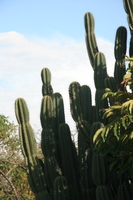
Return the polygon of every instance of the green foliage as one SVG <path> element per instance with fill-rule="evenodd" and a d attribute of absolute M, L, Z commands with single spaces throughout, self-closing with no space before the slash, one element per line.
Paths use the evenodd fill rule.
<path fill-rule="evenodd" d="M 126 50 L 126 42 L 127 32 L 124 27 L 119 27 L 116 33 L 115 46 L 115 58 L 116 58 L 114 75 L 115 81 L 117 85 L 118 90 L 113 90 L 108 83 L 108 88 L 105 89 L 105 93 L 102 99 L 107 99 L 109 103 L 109 108 L 104 109 L 103 118 L 108 120 L 108 123 L 103 127 L 98 130 L 95 134 L 93 139 L 94 145 L 94 149 L 101 152 L 108 157 L 109 165 L 110 170 L 116 170 L 118 176 L 121 181 L 125 185 L 120 185 L 118 191 L 118 199 L 126 199 L 124 198 L 131 199 L 133 192 L 132 184 L 133 178 L 133 172 L 132 174 L 133 166 L 133 147 L 132 149 L 133 143 L 133 91 L 133 61 L 132 54 L 133 56 L 132 41 L 133 36 L 132 33 L 132 26 L 133 6 L 132 1 L 128 1 L 124 0 L 124 6 L 126 11 L 128 15 L 128 22 L 131 34 L 130 44 L 129 51 L 129 55 L 132 57 L 125 56 Z M 128 67 L 125 71 L 125 61 L 129 61 Z"/>
<path fill-rule="evenodd" d="M 119 173 L 121 174 L 125 172 L 125 171 L 129 171 L 132 167 L 133 162 L 132 164 L 133 155 L 132 151 L 133 137 L 133 97 L 133 93 L 127 90 L 115 92 L 111 92 L 111 90 L 104 94 L 103 98 L 107 98 L 115 105 L 109 106 L 111 107 L 107 109 L 106 108 L 103 116 L 104 118 L 108 118 L 108 122 L 109 122 L 106 126 L 98 130 L 96 134 L 95 133 L 94 141 L 96 145 L 95 148 L 99 148 L 98 144 L 100 143 L 102 144 L 103 152 L 111 152 L 114 157 L 112 160 L 111 167 L 112 168 L 117 166 L 119 169 Z M 127 87 L 128 86 L 128 82 L 126 82 Z"/>
<path fill-rule="evenodd" d="M 24 160 L 21 152 L 20 141 L 17 132 L 17 127 L 7 119 L 9 118 L 4 116 L 5 115 L 0 115 L 0 136 L 1 134 L 0 143 L 1 148 L 0 151 L 0 184 L 0 195 L 2 200 L 6 199 L 28 199 L 26 200 L 34 199 L 34 196 L 32 192 L 28 183 L 26 172 L 26 168 Z"/>

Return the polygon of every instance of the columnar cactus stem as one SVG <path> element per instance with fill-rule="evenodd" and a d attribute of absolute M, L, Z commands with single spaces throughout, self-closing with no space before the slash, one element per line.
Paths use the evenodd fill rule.
<path fill-rule="evenodd" d="M 30 185 L 32 189 L 35 194 L 37 200 L 47 199 L 50 200 L 50 197 L 48 192 L 46 189 L 46 184 L 42 167 L 39 160 L 36 155 L 37 153 L 36 143 L 35 140 L 34 133 L 29 122 L 29 113 L 25 100 L 21 98 L 20 98 L 15 101 L 15 111 L 16 115 L 19 125 L 19 132 L 21 140 L 21 144 L 23 152 L 26 158 L 26 162 L 28 167 L 28 178 Z"/>
<path fill-rule="evenodd" d="M 121 184 L 118 189 L 118 200 L 126 200 L 124 199 L 128 200 L 132 200 L 131 193 L 130 195 L 129 189 L 126 184 Z"/>
<path fill-rule="evenodd" d="M 105 87 L 106 88 L 112 89 L 111 90 L 112 92 L 116 92 L 117 90 L 115 79 L 114 77 L 107 77 L 107 79 L 106 77 L 104 81 Z"/>
<path fill-rule="evenodd" d="M 34 133 L 31 126 L 29 122 L 29 113 L 27 105 L 24 99 L 20 98 L 18 98 L 15 102 L 15 112 L 17 120 L 19 124 L 19 131 L 21 139 L 22 144 L 21 144 L 24 156 L 27 157 L 31 156 L 35 156 L 37 152 L 37 149 L 35 139 Z"/>
<path fill-rule="evenodd" d="M 84 86 L 81 86 L 81 104 L 83 116 L 84 121 L 85 120 L 90 124 L 92 124 L 92 100 L 90 87 L 86 85 L 82 85 Z"/>
<path fill-rule="evenodd" d="M 45 95 L 42 100 L 41 111 L 40 115 L 42 127 L 42 138 L 41 145 L 43 153 L 45 158 L 44 165 L 45 174 L 47 186 L 52 196 L 53 196 L 54 181 L 57 176 L 61 175 L 61 171 L 58 165 L 56 158 L 55 159 L 56 153 L 56 146 L 55 135 L 53 131 L 53 121 L 54 115 L 53 117 L 54 112 L 53 105 L 53 101 L 51 97 L 47 95 Z"/>
<path fill-rule="evenodd" d="M 66 178 L 64 176 L 60 176 L 56 178 L 54 182 L 54 200 L 68 200 L 69 199 L 68 186 Z"/>
<path fill-rule="evenodd" d="M 71 196 L 70 199 L 73 199 L 74 197 L 78 200 L 82 199 L 82 195 L 80 183 L 80 176 L 78 163 L 78 159 L 75 147 L 72 141 L 71 136 L 70 130 L 68 125 L 66 124 L 61 124 L 59 128 L 59 140 L 61 155 L 61 159 L 62 163 L 61 164 L 62 168 L 62 172 L 63 174 L 67 179 L 68 185 L 70 185 L 70 192 Z"/>
<path fill-rule="evenodd" d="M 53 128 L 55 135 L 56 139 L 58 140 L 59 125 L 63 123 L 65 123 L 65 118 L 64 109 L 64 105 L 62 95 L 59 93 L 55 93 L 52 95 L 53 107 Z"/>
<path fill-rule="evenodd" d="M 104 81 L 106 77 L 107 78 L 106 62 L 104 54 L 99 52 L 99 54 L 98 52 L 95 56 L 94 63 L 94 77 L 95 85 L 96 89 L 104 89 L 105 87 Z"/>
<path fill-rule="evenodd" d="M 127 16 L 128 24 L 133 38 L 133 4 L 132 0 L 123 0 L 124 7 L 127 14 Z"/>
<path fill-rule="evenodd" d="M 116 61 L 115 64 L 114 76 L 116 84 L 117 84 L 117 89 L 121 88 L 120 87 L 120 85 L 123 80 L 123 76 L 124 76 L 126 72 L 125 67 L 125 60 L 124 60 L 126 53 L 126 49 L 127 35 L 127 31 L 125 27 L 122 26 L 118 28 L 116 33 L 115 44 L 114 52 Z"/>
<path fill-rule="evenodd" d="M 43 68 L 41 72 L 41 77 L 43 85 L 42 86 L 42 94 L 43 96 L 48 95 L 50 95 L 50 97 L 53 93 L 53 89 L 51 85 L 51 73 L 49 69 L 47 68 Z"/>
<path fill-rule="evenodd" d="M 42 100 L 41 109 L 40 117 L 41 121 L 41 124 L 43 129 L 52 128 L 53 116 L 53 105 L 52 98 L 50 96 L 46 95 L 45 95 Z"/>
<path fill-rule="evenodd" d="M 90 60 L 90 62 L 93 68 L 94 68 L 94 60 L 96 53 L 100 52 L 98 50 L 98 49 L 96 40 L 94 32 L 94 19 L 93 15 L 89 12 L 87 14 L 86 12 L 84 19 L 85 23 L 86 39 L 86 44 L 87 50 Z"/>
<path fill-rule="evenodd" d="M 83 118 L 81 103 L 81 87 L 79 83 L 78 82 L 74 82 L 70 84 L 69 89 L 70 105 L 71 110 L 71 114 L 75 122 L 78 122 L 84 119 Z"/>

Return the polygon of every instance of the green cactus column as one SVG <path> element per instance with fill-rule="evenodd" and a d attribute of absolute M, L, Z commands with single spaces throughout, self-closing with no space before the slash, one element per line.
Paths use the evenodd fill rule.
<path fill-rule="evenodd" d="M 99 52 L 95 55 L 94 64 L 94 79 L 96 90 L 95 98 L 96 110 L 96 121 L 99 121 L 105 123 L 107 122 L 102 118 L 103 114 L 103 109 L 108 107 L 108 103 L 106 99 L 104 100 L 103 101 L 102 97 L 105 92 L 105 80 L 108 76 L 107 77 L 106 62 L 104 54 Z"/>
<path fill-rule="evenodd" d="M 115 44 L 114 52 L 116 61 L 115 62 L 114 76 L 116 84 L 117 84 L 117 89 L 123 89 L 123 86 L 121 84 L 123 80 L 123 76 L 124 76 L 126 72 L 125 61 L 126 49 L 127 35 L 127 31 L 125 27 L 122 26 L 118 28 L 116 33 Z"/>
<path fill-rule="evenodd" d="M 78 158 L 75 146 L 73 142 L 72 141 L 71 136 L 70 129 L 68 125 L 64 123 L 59 126 L 59 143 L 61 155 L 61 166 L 63 175 L 66 177 L 68 184 L 70 196 L 69 195 L 70 200 L 71 200 L 75 199 L 80 200 L 83 198 L 82 193 L 81 184 L 80 180 L 81 180 L 79 168 Z"/>
<path fill-rule="evenodd" d="M 82 185 L 84 198 L 82 199 L 89 199 L 96 200 L 95 193 L 95 191 L 96 187 L 92 178 L 92 158 L 93 152 L 91 150 L 90 143 L 86 142 L 84 136 L 79 131 L 78 136 L 78 153 L 80 169 L 81 179 L 81 183 Z"/>
<path fill-rule="evenodd" d="M 36 144 L 35 140 L 34 133 L 29 122 L 29 113 L 25 100 L 21 98 L 20 98 L 15 101 L 15 111 L 17 120 L 19 124 L 19 132 L 21 140 L 21 145 L 23 153 L 26 158 L 26 161 L 28 169 L 28 177 L 29 183 L 33 192 L 35 193 L 36 200 L 39 200 L 46 199 L 50 200 L 50 197 L 48 192 L 46 189 L 46 184 L 44 176 L 44 173 L 40 162 L 43 162 L 39 160 L 36 155 L 37 153 L 36 148 Z"/>
<path fill-rule="evenodd" d="M 118 189 L 118 200 L 126 200 L 124 199 L 128 200 L 132 200 L 131 192 L 130 191 L 129 186 L 126 185 L 128 184 L 121 184 Z"/>
<path fill-rule="evenodd" d="M 91 122 L 92 124 L 91 115 L 92 111 L 91 98 L 91 92 L 89 87 L 87 86 L 79 86 L 81 85 L 77 82 L 72 82 L 69 87 L 70 106 L 70 108 L 71 114 L 73 118 L 76 123 L 77 130 L 83 134 L 86 140 L 89 140 L 90 124 Z"/>
<path fill-rule="evenodd" d="M 53 187 L 54 189 L 54 182 L 55 178 L 61 175 L 61 171 L 59 167 L 55 156 L 56 154 L 56 149 L 55 136 L 52 128 L 53 120 L 53 102 L 51 97 L 47 95 L 45 95 L 42 100 L 40 117 L 41 121 L 42 128 L 42 132 L 41 137 L 42 135 L 41 141 L 41 145 L 44 156 L 44 165 L 45 175 L 47 187 L 52 197 L 54 196 Z"/>
<path fill-rule="evenodd" d="M 49 69 L 47 68 L 43 68 L 41 72 L 41 77 L 43 85 L 42 86 L 42 94 L 43 96 L 47 95 L 51 96 L 53 93 L 53 89 L 51 85 L 51 73 Z"/>
<path fill-rule="evenodd" d="M 69 200 L 68 186 L 66 178 L 64 176 L 60 176 L 56 178 L 54 184 L 54 200 Z M 70 195 L 71 197 L 71 194 Z"/>
<path fill-rule="evenodd" d="M 85 37 L 86 41 L 86 45 L 88 54 L 90 61 L 91 64 L 94 69 L 94 60 L 96 53 L 98 53 L 99 52 L 96 40 L 94 31 L 95 23 L 93 15 L 89 12 L 88 11 L 85 15 L 84 20 L 86 35 Z"/>
<path fill-rule="evenodd" d="M 59 128 L 60 124 L 65 123 L 65 117 L 64 108 L 64 104 L 62 96 L 60 93 L 55 93 L 52 95 L 53 107 L 53 131 L 55 136 L 56 150 L 56 158 L 59 165 L 60 167 L 61 165 L 61 158 L 59 157 L 61 157 L 60 153 L 61 155 L 59 144 Z"/>
<path fill-rule="evenodd" d="M 59 92 L 53 93 L 53 89 L 51 83 L 51 73 L 49 69 L 47 68 L 43 68 L 41 73 L 42 85 L 43 96 L 43 101 L 46 99 L 48 99 L 48 101 L 44 102 L 42 102 L 42 105 L 44 105 L 44 109 L 46 110 L 43 110 L 44 114 L 44 116 L 42 119 L 42 112 L 41 115 L 41 125 L 42 123 L 42 122 L 46 124 L 48 125 L 47 129 L 49 129 L 50 128 L 53 133 L 54 137 L 55 145 L 55 153 L 54 155 L 60 167 L 61 160 L 60 162 L 60 154 L 58 142 L 59 126 L 61 123 L 65 123 L 64 105 L 62 96 Z M 51 117 L 50 115 L 47 119 L 51 121 L 48 121 L 46 119 L 46 113 L 48 113 L 50 112 Z M 50 107 L 46 106 L 46 102 L 48 103 L 49 101 L 50 105 Z M 45 130 L 43 132 L 42 134 L 45 135 Z M 43 127 L 43 125 L 42 126 L 44 130 L 45 128 L 47 126 Z M 42 147 L 43 149 L 43 146 Z"/>
<path fill-rule="evenodd" d="M 101 121 L 103 122 L 102 116 L 103 112 L 103 109 L 108 107 L 108 104 L 106 100 L 102 100 L 102 97 L 105 91 L 105 80 L 108 76 L 106 70 L 106 62 L 105 57 L 103 53 L 99 52 L 97 45 L 97 43 L 95 37 L 94 29 L 95 23 L 93 15 L 89 12 L 85 14 L 85 22 L 86 40 L 86 45 L 90 62 L 94 70 L 94 79 L 96 90 L 95 98 L 96 110 L 96 121 Z"/>
<path fill-rule="evenodd" d="M 92 164 L 92 174 L 93 180 L 96 186 L 97 186 L 96 191 L 96 200 L 113 200 L 114 198 L 113 191 L 112 191 L 108 181 L 109 181 L 108 178 L 108 169 L 106 164 L 105 157 L 103 157 L 103 155 L 99 153 L 97 154 L 98 153 L 93 153 Z"/>
<path fill-rule="evenodd" d="M 131 37 L 133 37 L 133 1 L 131 0 L 123 0 L 123 3 L 125 11 L 127 14 L 127 18 L 128 24 L 130 29 Z"/>

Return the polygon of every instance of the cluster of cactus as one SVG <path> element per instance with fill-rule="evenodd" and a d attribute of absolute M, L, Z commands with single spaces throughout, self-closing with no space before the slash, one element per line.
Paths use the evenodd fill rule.
<path fill-rule="evenodd" d="M 29 122 L 29 112 L 25 100 L 20 98 L 15 101 L 15 109 L 16 115 L 19 125 L 19 130 L 22 149 L 26 160 L 28 171 L 28 177 L 29 183 L 35 195 L 36 200 L 74 200 L 86 200 L 90 199 L 99 200 L 132 199 L 128 177 L 117 177 L 117 170 L 109 170 L 108 153 L 105 157 L 101 152 L 95 150 L 94 145 L 93 138 L 97 130 L 103 127 L 108 123 L 108 119 L 102 119 L 103 110 L 109 106 L 109 103 L 107 99 L 102 100 L 102 97 L 105 92 L 105 88 L 108 88 L 113 91 L 123 90 L 123 85 L 121 83 L 126 72 L 125 64 L 126 46 L 126 27 L 119 27 L 116 34 L 115 45 L 114 49 L 116 62 L 115 63 L 114 77 L 109 77 L 107 73 L 105 56 L 98 49 L 94 32 L 94 19 L 92 13 L 86 13 L 85 16 L 86 43 L 90 62 L 94 70 L 94 80 L 96 89 L 95 102 L 95 106 L 92 105 L 91 92 L 90 87 L 86 85 L 81 86 L 78 82 L 72 82 L 69 87 L 70 107 L 72 117 L 76 124 L 78 137 L 78 145 L 76 146 L 72 140 L 69 126 L 65 122 L 64 106 L 62 96 L 58 93 L 54 93 L 51 83 L 51 74 L 48 68 L 42 69 L 41 76 L 43 85 L 42 86 L 42 93 L 43 97 L 41 105 L 40 119 L 42 128 L 41 139 L 41 146 L 44 157 L 44 161 L 37 157 L 37 151 L 34 133 Z M 133 6 L 132 0 L 123 0 L 126 12 L 127 12 L 129 25 L 131 32 L 130 53 L 130 57 L 132 57 L 133 51 L 132 47 L 133 39 L 132 34 L 133 30 L 132 26 Z"/>

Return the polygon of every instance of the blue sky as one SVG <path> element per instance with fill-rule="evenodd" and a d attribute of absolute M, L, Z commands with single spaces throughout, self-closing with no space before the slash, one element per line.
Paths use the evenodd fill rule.
<path fill-rule="evenodd" d="M 58 0 L 1 0 L 0 3 L 0 80 L 0 96 L 1 102 L 0 113 L 10 117 L 9 120 L 16 122 L 14 111 L 14 102 L 16 98 L 23 97 L 27 102 L 31 115 L 31 124 L 40 127 L 39 117 L 41 97 L 41 82 L 40 73 L 42 68 L 47 67 L 49 68 L 52 74 L 52 83 L 55 92 L 59 92 L 63 95 L 66 112 L 66 121 L 69 125 L 72 124 L 69 109 L 69 103 L 68 90 L 69 84 L 73 81 L 78 81 L 81 85 L 86 84 L 92 88 L 92 98 L 94 103 L 94 92 L 93 71 L 90 65 L 87 54 L 84 37 L 85 37 L 84 24 L 84 15 L 86 12 L 90 12 L 94 15 L 95 21 L 95 33 L 100 51 L 104 53 L 107 61 L 107 69 L 109 74 L 113 76 L 114 60 L 113 52 L 116 29 L 120 26 L 127 26 L 126 14 L 124 10 L 122 0 Z"/>
<path fill-rule="evenodd" d="M 48 0 L 50 1 L 44 0 L 11 0 L 13 1 L 7 0 L 0 0 L 0 32 L 16 31 L 27 36 L 35 36 L 45 38 L 53 37 L 55 33 L 58 33 L 69 36 L 76 39 L 83 39 L 84 35 L 84 15 L 86 12 L 90 12 L 94 15 L 96 22 L 96 34 L 113 42 L 114 40 L 115 32 L 118 27 L 122 25 L 127 25 L 126 16 L 123 6 L 122 0 L 100 0 L 102 1 L 96 0 Z"/>

